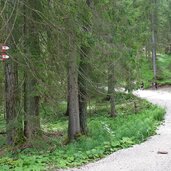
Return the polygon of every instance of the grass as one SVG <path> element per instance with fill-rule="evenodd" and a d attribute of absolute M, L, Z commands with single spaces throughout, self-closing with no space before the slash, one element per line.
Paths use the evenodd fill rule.
<path fill-rule="evenodd" d="M 133 95 L 119 95 L 118 100 L 122 101 L 122 104 L 117 104 L 118 115 L 115 119 L 108 116 L 108 103 L 100 101 L 98 102 L 93 101 L 92 105 L 96 104 L 96 108 L 91 111 L 91 115 L 88 121 L 89 132 L 87 136 L 82 136 L 76 141 L 70 144 L 66 145 L 65 144 L 67 132 L 67 123 L 66 119 L 54 120 L 50 122 L 43 122 L 43 126 L 44 130 L 52 134 L 47 134 L 43 139 L 43 144 L 41 139 L 37 139 L 33 144 L 33 148 L 28 148 L 23 150 L 17 149 L 14 151 L 9 152 L 9 149 L 1 156 L 0 161 L 0 170 L 7 171 L 7 170 L 22 171 L 29 171 L 50 170 L 60 168 L 75 167 L 89 162 L 93 160 L 97 160 L 111 153 L 120 149 L 129 147 L 135 144 L 140 143 L 147 139 L 150 136 L 155 134 L 156 127 L 158 126 L 163 119 L 165 111 L 164 110 L 145 101 L 132 96 Z M 134 100 L 138 105 L 138 110 L 136 114 L 133 105 Z"/>

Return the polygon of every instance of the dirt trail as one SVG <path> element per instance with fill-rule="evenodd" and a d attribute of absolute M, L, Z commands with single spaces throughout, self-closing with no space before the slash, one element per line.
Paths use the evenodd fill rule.
<path fill-rule="evenodd" d="M 167 113 L 165 119 L 165 123 L 158 129 L 157 134 L 145 142 L 139 145 L 136 145 L 131 148 L 121 150 L 112 154 L 105 158 L 97 162 L 89 164 L 80 168 L 81 169 L 70 169 L 70 171 L 171 171 L 171 88 L 164 88 L 157 91 L 152 90 L 148 90 L 140 91 L 135 92 L 136 95 L 145 99 L 153 103 L 161 106 L 165 108 L 166 108 Z M 158 154 L 158 151 L 167 152 L 169 153 L 167 154 Z"/>

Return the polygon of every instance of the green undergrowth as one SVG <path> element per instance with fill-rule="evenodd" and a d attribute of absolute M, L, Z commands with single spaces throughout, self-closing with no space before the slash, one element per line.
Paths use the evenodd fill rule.
<path fill-rule="evenodd" d="M 171 84 L 171 55 L 163 55 L 161 54 L 158 59 L 158 71 L 159 69 L 158 74 L 158 79 L 159 83 L 163 85 L 170 84 Z"/>
<path fill-rule="evenodd" d="M 3 115 L 0 114 L 0 151 L 1 151 L 1 149 L 5 143 L 5 136 L 4 138 L 3 134 L 1 134 L 3 132 L 5 132 L 5 121 L 3 120 L 5 120 L 3 116 Z M 1 108 L 0 110 L 2 111 L 0 113 L 3 113 Z"/>
<path fill-rule="evenodd" d="M 170 85 L 171 83 L 171 55 L 162 54 L 158 54 L 157 57 L 157 81 L 159 85 Z M 140 62 L 141 64 L 139 68 L 140 70 L 140 77 L 141 81 L 143 81 L 145 85 L 145 88 L 151 87 L 153 80 L 153 71 L 152 62 L 151 58 L 143 57 Z"/>
<path fill-rule="evenodd" d="M 43 136 L 43 140 L 38 138 L 36 141 L 32 142 L 33 148 L 19 149 L 21 148 L 16 149 L 12 152 L 9 148 L 3 155 L 1 153 L 0 164 L 0 170 L 6 171 L 8 170 L 21 171 L 25 171 L 54 170 L 59 168 L 63 168 L 74 167 L 82 165 L 91 161 L 100 159 L 111 153 L 116 151 L 120 149 L 131 147 L 132 145 L 140 143 L 146 140 L 149 136 L 154 135 L 157 127 L 163 119 L 165 111 L 162 109 L 147 102 L 148 101 L 141 100 L 131 95 L 125 95 L 125 99 L 124 97 L 119 100 L 124 102 L 117 105 L 118 116 L 114 118 L 109 117 L 108 110 L 109 106 L 107 102 L 101 101 L 95 102 L 91 102 L 93 107 L 96 103 L 96 108 L 89 109 L 90 115 L 88 120 L 88 124 L 89 130 L 88 135 L 79 137 L 78 140 L 69 144 L 65 145 L 65 143 L 67 140 L 67 123 L 66 119 L 55 120 L 48 123 L 43 121 L 43 126 L 44 130 L 48 133 Z M 136 112 L 134 106 L 134 102 L 137 102 L 137 107 Z"/>

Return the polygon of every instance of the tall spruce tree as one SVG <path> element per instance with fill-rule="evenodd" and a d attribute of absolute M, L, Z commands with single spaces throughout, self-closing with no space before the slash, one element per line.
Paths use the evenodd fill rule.
<path fill-rule="evenodd" d="M 25 0 L 24 3 L 24 8 L 25 18 L 24 22 L 25 27 L 24 31 L 25 37 L 25 66 L 26 64 L 25 73 L 25 77 L 24 100 L 25 106 L 24 110 L 25 114 L 24 125 L 24 132 L 27 139 L 32 140 L 35 136 L 40 135 L 40 125 L 39 106 L 39 96 L 35 93 L 37 93 L 36 88 L 38 83 L 35 75 L 36 71 L 36 62 L 38 65 L 38 60 L 40 57 L 40 46 L 38 25 L 39 17 L 38 13 L 37 13 L 41 6 L 41 5 L 40 1 L 29 0 Z"/>
<path fill-rule="evenodd" d="M 16 19 L 18 16 L 17 10 L 18 4 L 18 0 L 14 0 L 10 2 L 8 0 L 4 15 L 6 28 L 5 26 L 4 30 L 5 34 L 4 39 L 4 45 L 6 45 L 10 46 L 11 50 L 10 58 L 8 60 L 4 61 L 5 84 L 5 109 L 6 115 L 5 113 L 6 121 L 7 142 L 7 144 L 11 145 L 15 145 L 19 142 L 20 134 L 20 130 L 19 117 L 20 119 L 18 105 L 19 104 L 18 93 L 18 74 L 17 61 L 15 52 L 16 46 L 15 47 L 16 35 L 14 35 L 14 34 L 16 27 Z M 11 14 L 11 10 L 12 12 L 12 17 Z"/>

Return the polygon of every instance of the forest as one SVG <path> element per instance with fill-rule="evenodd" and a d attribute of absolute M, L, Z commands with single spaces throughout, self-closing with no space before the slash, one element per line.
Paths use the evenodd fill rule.
<path fill-rule="evenodd" d="M 165 0 L 49 0 L 0 0 L 0 87 L 1 91 L 0 96 L 0 171 L 36 171 L 75 168 L 100 159 L 119 150 L 144 142 L 149 137 L 156 134 L 156 130 L 163 120 L 165 113 L 164 109 L 138 97 L 133 93 L 139 89 L 154 89 L 171 84 L 171 0 Z"/>

